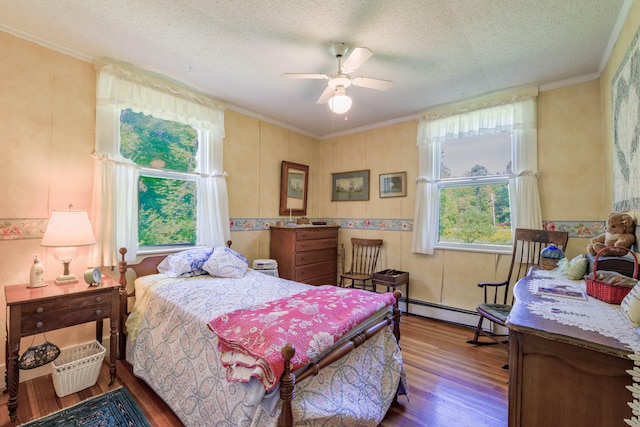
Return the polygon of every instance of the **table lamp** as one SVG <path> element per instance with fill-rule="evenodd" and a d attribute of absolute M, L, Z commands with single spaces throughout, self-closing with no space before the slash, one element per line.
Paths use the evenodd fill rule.
<path fill-rule="evenodd" d="M 79 282 L 77 277 L 69 272 L 69 263 L 78 256 L 77 250 L 77 246 L 85 246 L 95 244 L 96 241 L 88 215 L 86 211 L 78 210 L 72 210 L 71 207 L 67 210 L 54 210 L 51 215 L 41 243 L 42 247 L 55 247 L 54 257 L 64 264 L 64 271 L 62 275 L 55 279 L 56 284 Z"/>

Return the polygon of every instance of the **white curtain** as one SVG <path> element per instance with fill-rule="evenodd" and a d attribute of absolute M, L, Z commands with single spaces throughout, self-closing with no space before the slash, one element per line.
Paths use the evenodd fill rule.
<path fill-rule="evenodd" d="M 118 248 L 127 247 L 126 262 L 134 262 L 137 253 L 138 231 L 137 216 L 139 167 L 120 155 L 119 142 L 120 111 L 127 108 L 165 120 L 170 120 L 190 125 L 197 129 L 200 139 L 199 149 L 197 155 L 200 175 L 198 225 L 199 243 L 207 246 L 224 245 L 230 236 L 227 192 L 223 166 L 222 143 L 224 136 L 224 105 L 159 78 L 123 64 L 109 63 L 98 63 L 96 118 L 96 141 L 92 209 L 92 217 L 97 241 L 89 260 L 93 266 L 112 266 L 119 261 Z"/>
<path fill-rule="evenodd" d="M 537 141 L 536 118 L 536 97 L 526 96 L 499 102 L 470 111 L 467 110 L 437 117 L 425 115 L 421 116 L 419 122 L 417 142 L 419 149 L 419 175 L 417 181 L 417 191 L 412 244 L 412 253 L 433 254 L 438 236 L 438 196 L 437 183 L 441 142 L 449 140 L 501 132 L 512 132 L 512 166 L 513 174 L 510 178 L 510 195 L 512 228 L 542 228 L 542 218 L 537 183 Z"/>
<path fill-rule="evenodd" d="M 201 244 L 208 247 L 225 245 L 226 241 L 230 239 L 230 226 L 227 189 L 226 184 L 226 174 L 223 170 L 223 135 L 213 131 L 199 131 L 199 136 L 201 143 L 198 154 L 198 171 L 201 175 L 199 189 L 198 234 Z"/>
<path fill-rule="evenodd" d="M 412 241 L 412 252 L 416 253 L 433 254 L 438 234 L 438 219 L 439 215 L 437 182 L 436 178 L 439 166 L 439 159 L 436 147 L 439 144 L 433 143 L 419 143 L 419 161 L 414 222 Z M 426 141 L 426 121 L 420 121 L 418 128 L 418 141 Z"/>

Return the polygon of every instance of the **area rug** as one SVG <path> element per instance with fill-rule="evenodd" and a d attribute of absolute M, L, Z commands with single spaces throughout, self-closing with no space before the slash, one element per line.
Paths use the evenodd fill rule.
<path fill-rule="evenodd" d="M 42 418 L 20 425 L 24 427 L 96 427 L 100 426 L 119 427 L 151 427 L 149 423 L 127 390 L 123 386 L 101 395 L 91 398 Z"/>

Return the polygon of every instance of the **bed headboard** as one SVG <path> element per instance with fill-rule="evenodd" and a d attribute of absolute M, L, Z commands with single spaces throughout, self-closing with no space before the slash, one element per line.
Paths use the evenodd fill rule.
<path fill-rule="evenodd" d="M 125 288 L 127 284 L 126 277 L 126 272 L 129 267 L 136 273 L 136 277 L 140 277 L 158 273 L 157 267 L 160 263 L 168 255 L 157 255 L 144 258 L 138 264 L 128 264 L 125 260 L 125 255 L 127 252 L 127 248 L 120 248 L 119 251 L 121 255 L 121 260 L 118 265 L 120 275 L 119 282 Z M 231 247 L 233 241 L 229 240 L 226 243 L 227 247 Z"/>
<path fill-rule="evenodd" d="M 118 264 L 119 268 L 120 277 L 119 281 L 122 286 L 126 286 L 127 284 L 125 275 L 128 268 L 134 269 L 136 277 L 140 277 L 158 273 L 157 267 L 159 264 L 167 255 L 162 255 L 146 257 L 139 264 L 127 264 L 125 260 L 125 255 L 127 252 L 127 248 L 120 248 L 119 251 L 121 255 L 121 260 Z"/>

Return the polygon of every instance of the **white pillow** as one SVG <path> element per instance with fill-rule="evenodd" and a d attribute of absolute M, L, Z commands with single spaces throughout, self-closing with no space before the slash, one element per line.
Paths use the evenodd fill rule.
<path fill-rule="evenodd" d="M 640 284 L 636 284 L 626 296 L 625 296 L 620 305 L 621 309 L 629 319 L 634 325 L 636 327 L 640 326 Z"/>
<path fill-rule="evenodd" d="M 210 256 L 212 252 L 212 248 L 199 248 L 197 249 L 191 249 L 172 254 L 168 256 L 159 264 L 157 268 L 159 272 L 176 277 L 188 277 L 208 274 L 203 268 L 203 265 Z"/>
<path fill-rule="evenodd" d="M 244 257 L 235 251 L 225 247 L 215 247 L 210 257 L 203 265 L 203 269 L 211 275 L 216 277 L 231 278 L 240 278 L 244 276 L 248 267 Z"/>

